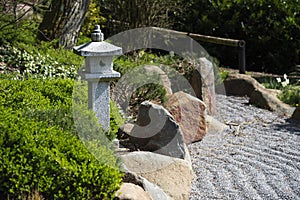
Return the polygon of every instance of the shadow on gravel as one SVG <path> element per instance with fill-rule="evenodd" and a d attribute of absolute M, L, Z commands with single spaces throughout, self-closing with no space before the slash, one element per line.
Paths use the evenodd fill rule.
<path fill-rule="evenodd" d="M 275 128 L 275 130 L 279 130 L 283 131 L 281 130 L 287 131 L 292 134 L 294 134 L 298 136 L 300 136 L 300 126 L 299 122 L 296 121 L 291 119 L 287 119 L 285 124 L 274 124 Z"/>

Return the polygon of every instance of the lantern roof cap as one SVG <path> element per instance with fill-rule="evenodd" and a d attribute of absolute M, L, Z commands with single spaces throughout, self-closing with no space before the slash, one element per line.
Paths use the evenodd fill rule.
<path fill-rule="evenodd" d="M 88 42 L 88 43 L 77 46 L 74 47 L 73 50 L 76 54 L 83 56 L 108 56 L 121 55 L 122 53 L 122 48 L 116 46 L 104 41 L 100 42 Z"/>
<path fill-rule="evenodd" d="M 121 55 L 122 53 L 122 48 L 114 45 L 107 42 L 103 41 L 103 33 L 101 33 L 100 26 L 98 25 L 96 25 L 94 30 L 91 35 L 92 41 L 81 45 L 77 46 L 74 47 L 73 50 L 76 54 L 83 56 L 108 56 Z"/>

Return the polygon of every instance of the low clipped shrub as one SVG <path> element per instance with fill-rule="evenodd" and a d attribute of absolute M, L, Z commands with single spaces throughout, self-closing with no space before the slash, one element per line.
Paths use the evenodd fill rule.
<path fill-rule="evenodd" d="M 114 199 L 114 193 L 120 186 L 122 175 L 119 170 L 119 162 L 108 145 L 102 145 L 100 141 L 93 139 L 88 141 L 78 137 L 74 124 L 74 120 L 72 114 L 72 101 L 73 81 L 67 79 L 41 80 L 37 79 L 17 80 L 2 79 L 0 82 L 0 157 L 0 197 L 4 199 L 15 199 L 28 198 L 36 193 L 46 199 Z M 94 132 L 98 134 L 102 134 L 94 114 L 91 110 L 86 113 L 82 113 L 91 125 L 86 133 Z M 118 112 L 114 111 L 111 118 L 116 127 L 120 122 L 120 116 L 117 116 Z M 92 154 L 87 146 L 94 147 Z M 112 138 L 114 137 L 112 132 L 110 132 Z"/>
<path fill-rule="evenodd" d="M 287 86 L 281 89 L 281 92 L 278 97 L 279 97 L 279 99 L 286 103 L 291 105 L 294 106 L 299 106 L 300 104 L 300 86 L 298 85 L 287 85 Z"/>
<path fill-rule="evenodd" d="M 87 151 L 85 147 L 77 137 L 67 131 L 63 131 L 54 126 L 49 127 L 47 122 L 37 122 L 27 118 L 23 118 L 21 112 L 15 112 L 2 106 L 0 110 L 2 114 L 0 118 L 1 120 L 0 126 L 1 130 L 0 138 L 1 144 L 1 165 L 0 172 L 1 176 L 0 185 L 0 193 L 2 197 L 19 198 L 23 195 L 26 195 L 35 189 L 39 191 L 45 199 L 50 199 L 110 199 L 118 188 L 121 181 L 121 175 L 117 169 L 110 166 L 100 165 L 97 159 Z M 110 152 L 104 148 L 102 151 L 102 157 L 112 157 L 113 152 Z"/>

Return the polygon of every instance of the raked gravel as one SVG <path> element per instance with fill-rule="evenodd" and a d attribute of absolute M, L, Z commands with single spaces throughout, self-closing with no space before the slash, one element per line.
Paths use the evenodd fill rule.
<path fill-rule="evenodd" d="M 191 191 L 191 200 L 213 199 L 232 199 L 236 200 L 241 199 L 268 199 L 272 200 L 279 199 L 300 199 L 300 124 L 294 121 L 288 120 L 285 116 L 280 116 L 273 112 L 258 108 L 247 104 L 248 100 L 246 97 L 239 97 L 219 95 L 217 97 L 218 119 L 230 125 L 229 128 L 221 133 L 211 133 L 206 135 L 204 139 L 200 142 L 189 145 L 193 167 L 196 176 L 193 183 Z"/>

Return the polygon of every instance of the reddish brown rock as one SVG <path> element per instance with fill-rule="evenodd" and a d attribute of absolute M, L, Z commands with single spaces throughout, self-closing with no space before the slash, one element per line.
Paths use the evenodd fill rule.
<path fill-rule="evenodd" d="M 198 141 L 202 140 L 206 133 L 206 107 L 204 103 L 199 99 L 188 94 L 183 92 L 177 92 L 168 98 L 168 99 L 164 106 L 172 115 L 176 121 L 179 125 L 183 135 L 184 142 L 187 144 Z"/>

